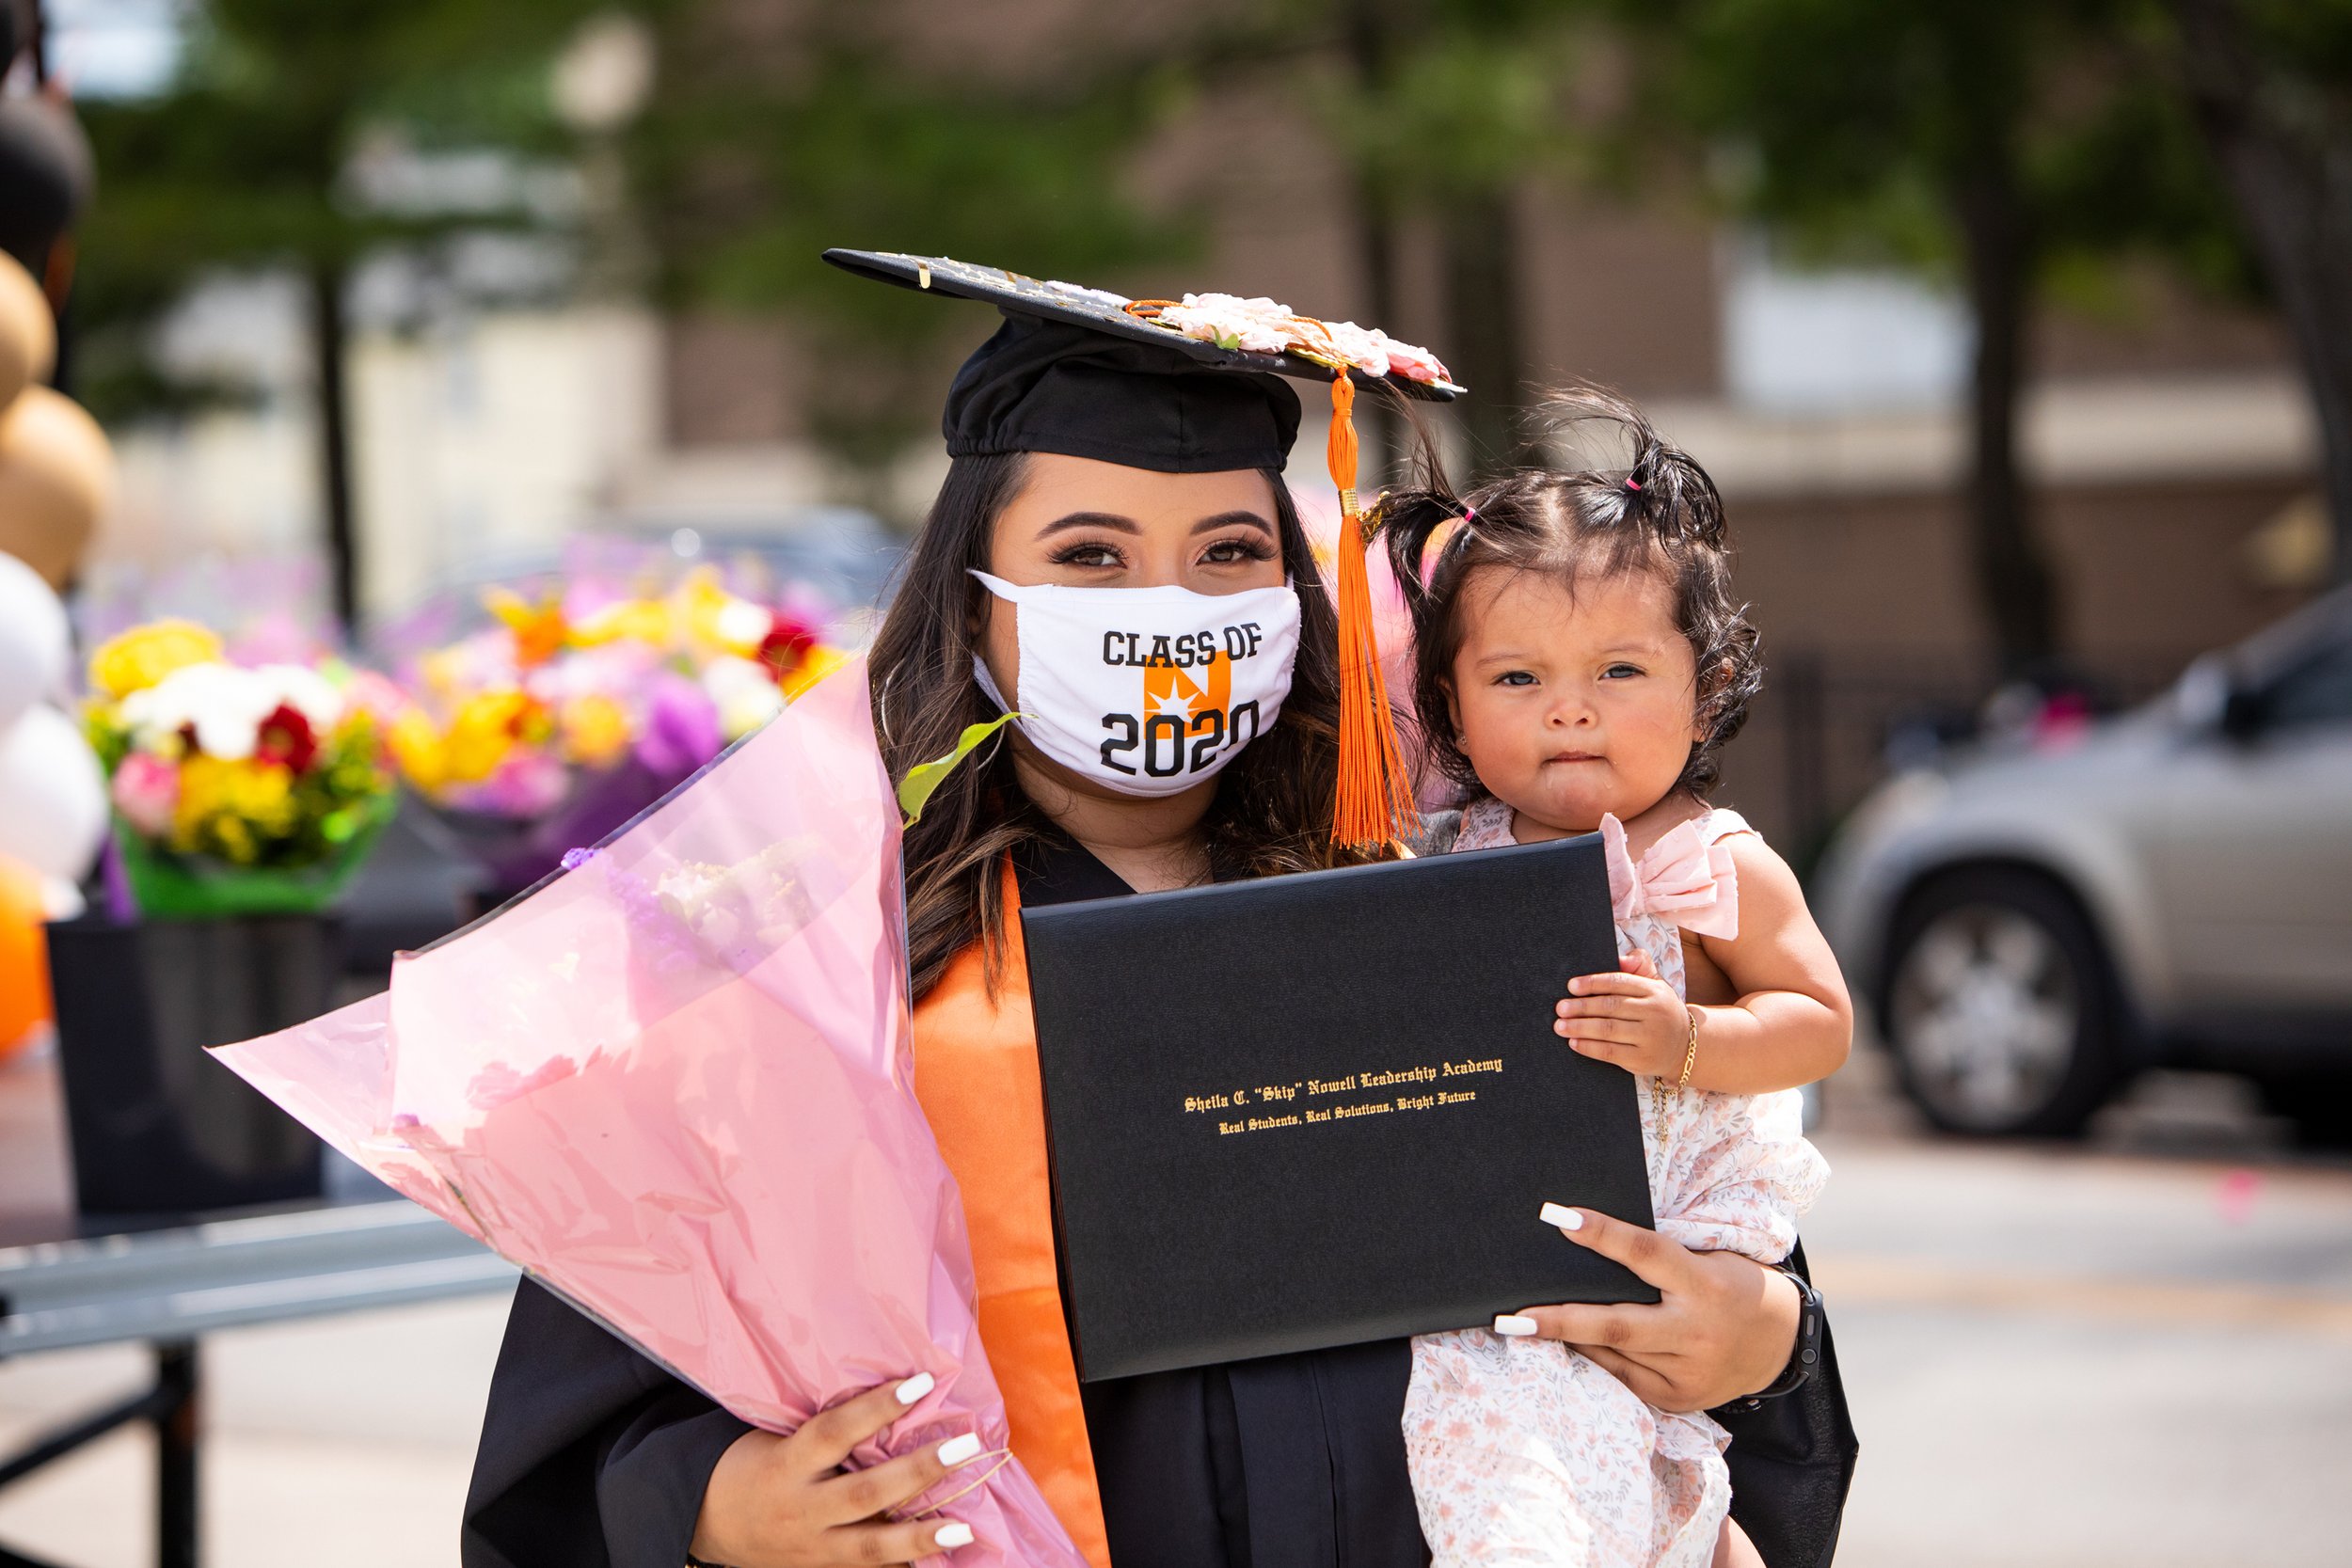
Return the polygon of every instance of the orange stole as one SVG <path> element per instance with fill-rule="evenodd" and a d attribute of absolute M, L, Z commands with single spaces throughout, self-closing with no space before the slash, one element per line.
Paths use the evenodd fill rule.
<path fill-rule="evenodd" d="M 977 942 L 959 955 L 913 1014 L 915 1090 L 944 1157 L 960 1186 L 974 1259 L 981 1338 L 1006 1404 L 1012 1448 L 1092 1568 L 1111 1568 L 1097 1481 L 1057 1280 L 1044 1117 L 1014 873 L 1008 863 L 1003 877 L 1008 932 L 1006 961 L 996 999 L 988 997 L 983 949 Z"/>

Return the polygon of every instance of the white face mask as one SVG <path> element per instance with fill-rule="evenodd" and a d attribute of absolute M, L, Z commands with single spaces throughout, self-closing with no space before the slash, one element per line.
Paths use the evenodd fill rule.
<path fill-rule="evenodd" d="M 1020 711 L 1019 727 L 1040 752 L 1120 793 L 1146 797 L 1169 796 L 1213 776 L 1275 721 L 1291 685 L 1300 629 L 1300 603 L 1291 586 L 1208 595 L 1175 586 L 1137 589 L 1019 586 L 975 570 L 991 594 L 1017 608 L 1018 700 L 1009 705 L 977 657 L 976 678 L 999 706 Z"/>

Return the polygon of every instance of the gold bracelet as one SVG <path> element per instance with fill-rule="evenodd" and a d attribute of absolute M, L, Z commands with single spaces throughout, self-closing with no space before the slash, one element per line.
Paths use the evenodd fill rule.
<path fill-rule="evenodd" d="M 1688 1085 L 1694 1067 L 1697 1045 L 1699 1016 L 1696 1007 L 1686 1005 L 1686 1012 L 1689 1022 L 1689 1041 L 1680 1075 L 1672 1091 L 1668 1089 L 1662 1074 L 1652 1079 L 1652 1101 L 1655 1119 L 1662 1138 L 1670 1094 L 1677 1096 Z"/>

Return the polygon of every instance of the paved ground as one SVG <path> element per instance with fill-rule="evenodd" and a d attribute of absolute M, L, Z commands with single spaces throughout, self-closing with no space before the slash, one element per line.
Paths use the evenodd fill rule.
<path fill-rule="evenodd" d="M 2298 1158 L 2228 1081 L 2180 1077 L 2150 1083 L 2080 1148 L 1987 1148 L 1922 1140 L 1880 1088 L 1867 1058 L 1831 1088 L 1822 1140 L 1837 1176 L 1805 1234 L 1826 1289 L 1865 1449 L 1840 1568 L 2238 1568 L 2352 1562 L 2339 1499 L 2352 1477 L 2352 1163 Z M 211 1344 L 210 1561 L 230 1568 L 407 1568 L 453 1562 L 454 1520 L 503 1307 L 482 1301 L 217 1337 Z M 0 1497 L 0 1541 L 91 1568 L 134 1568 L 146 1560 L 145 1452 L 128 1434 Z M 35 1358 L 0 1368 L 0 1445 L 136 1377 L 135 1358 L 105 1351 Z M 45 1074 L 0 1071 L 0 1144 L 22 1149 L 48 1114 Z M 20 1159 L 0 1164 L 0 1195 L 19 1199 L 49 1180 Z"/>

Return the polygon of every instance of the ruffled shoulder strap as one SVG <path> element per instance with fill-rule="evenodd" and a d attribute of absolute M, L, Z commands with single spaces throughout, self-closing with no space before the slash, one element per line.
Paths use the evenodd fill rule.
<path fill-rule="evenodd" d="M 1728 808 L 1712 808 L 1705 818 L 1701 819 L 1700 827 L 1702 841 L 1710 846 L 1736 834 L 1746 833 L 1763 836 L 1738 812 Z"/>

